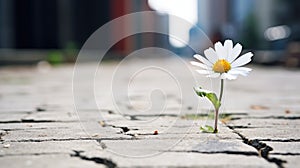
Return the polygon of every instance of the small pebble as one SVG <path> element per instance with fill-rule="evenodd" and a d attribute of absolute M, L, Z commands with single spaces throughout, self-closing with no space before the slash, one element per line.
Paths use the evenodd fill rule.
<path fill-rule="evenodd" d="M 250 108 L 254 110 L 264 110 L 269 109 L 269 107 L 260 105 L 251 105 Z"/>
<path fill-rule="evenodd" d="M 10 146 L 10 144 L 4 144 L 3 147 L 5 148 L 9 148 Z"/>
<path fill-rule="evenodd" d="M 93 134 L 92 137 L 99 137 L 99 134 Z"/>
<path fill-rule="evenodd" d="M 98 123 L 103 127 L 107 126 L 105 125 L 107 124 L 103 121 L 99 121 Z"/>

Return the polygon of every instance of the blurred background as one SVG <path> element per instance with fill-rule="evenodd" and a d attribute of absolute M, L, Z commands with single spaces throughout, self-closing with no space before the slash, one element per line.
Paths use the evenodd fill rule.
<path fill-rule="evenodd" d="M 135 29 L 147 24 L 176 33 L 188 44 L 197 47 L 199 42 L 197 38 L 198 34 L 193 30 L 197 26 L 203 30 L 213 42 L 229 38 L 241 43 L 246 49 L 250 49 L 255 52 L 254 62 L 264 64 L 278 64 L 289 67 L 300 67 L 300 1 L 296 0 L 216 0 L 96 0 L 0 0 L 0 65 L 23 64 L 33 64 L 45 60 L 52 64 L 59 64 L 65 62 L 75 62 L 78 51 L 91 34 L 104 24 L 116 18 L 130 13 L 142 11 L 156 11 L 157 15 L 150 18 L 137 18 L 133 22 L 120 25 L 111 31 L 109 36 L 113 37 L 116 32 L 128 29 Z M 185 44 L 164 35 L 152 33 L 135 34 L 122 40 L 111 48 L 106 58 L 111 59 L 120 59 L 135 50 L 146 47 L 159 47 L 168 49 L 184 57 L 192 57 L 193 51 Z M 182 27 L 168 18 L 169 13 L 183 18 L 194 24 L 195 27 Z"/>

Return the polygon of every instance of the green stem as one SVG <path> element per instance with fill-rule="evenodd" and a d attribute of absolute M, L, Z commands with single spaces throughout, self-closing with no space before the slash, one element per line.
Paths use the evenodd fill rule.
<path fill-rule="evenodd" d="M 218 124 L 217 121 L 218 123 L 219 109 L 218 107 L 216 110 L 215 108 L 215 122 L 214 129 L 214 133 L 217 133 L 218 131 L 218 127 L 217 129 Z M 224 79 L 221 79 L 220 93 L 219 100 L 221 102 L 223 94 L 224 84 Z"/>
<path fill-rule="evenodd" d="M 215 122 L 214 129 L 214 133 L 217 133 L 218 131 L 218 127 L 217 129 L 218 123 L 218 115 L 219 109 L 215 109 Z"/>
<path fill-rule="evenodd" d="M 219 101 L 221 102 L 223 94 L 224 83 L 224 79 L 221 79 L 221 85 L 220 92 Z"/>

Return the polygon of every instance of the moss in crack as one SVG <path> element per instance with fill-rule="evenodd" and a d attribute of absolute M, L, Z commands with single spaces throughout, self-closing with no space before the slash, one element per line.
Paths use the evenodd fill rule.
<path fill-rule="evenodd" d="M 182 119 L 193 120 L 199 120 L 210 119 L 214 119 L 214 114 L 212 113 L 208 113 L 210 114 L 188 114 L 181 116 Z M 231 114 L 221 114 L 219 115 L 220 119 L 223 119 L 231 116 Z"/>
<path fill-rule="evenodd" d="M 201 120 L 210 119 L 214 119 L 214 113 L 208 112 L 210 113 L 204 114 L 188 114 L 181 116 L 182 119 L 193 120 Z M 226 123 L 231 120 L 237 117 L 232 117 L 235 116 L 247 115 L 247 113 L 222 113 L 220 114 L 219 115 L 220 120 L 224 123 Z"/>

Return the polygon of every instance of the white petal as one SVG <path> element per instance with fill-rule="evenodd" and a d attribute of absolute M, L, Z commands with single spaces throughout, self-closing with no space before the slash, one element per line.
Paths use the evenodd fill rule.
<path fill-rule="evenodd" d="M 233 48 L 231 53 L 228 57 L 228 59 L 227 57 L 228 62 L 232 63 L 232 61 L 233 61 L 238 57 L 242 50 L 242 46 L 238 43 L 237 43 L 234 48 Z"/>
<path fill-rule="evenodd" d="M 225 54 L 224 49 L 224 48 L 220 42 L 216 42 L 218 43 L 215 43 L 215 49 L 219 59 L 224 59 L 225 57 L 226 52 Z"/>
<path fill-rule="evenodd" d="M 195 54 L 194 57 L 195 58 L 202 62 L 203 63 L 208 66 L 212 66 L 214 64 L 211 63 L 206 59 L 202 56 L 198 54 Z"/>
<path fill-rule="evenodd" d="M 240 75 L 247 76 L 248 75 L 251 70 L 252 72 L 252 69 L 245 67 L 237 67 L 232 69 L 228 72 L 229 74 Z"/>
<path fill-rule="evenodd" d="M 190 63 L 195 66 L 201 67 L 201 68 L 205 69 L 209 69 L 209 67 L 208 66 L 204 64 L 199 62 L 191 61 Z"/>
<path fill-rule="evenodd" d="M 226 60 L 229 56 L 229 54 L 230 56 L 233 48 L 233 44 L 232 40 L 226 40 L 224 43 L 224 47 L 226 55 L 225 58 Z"/>
<path fill-rule="evenodd" d="M 207 49 L 204 51 L 204 53 L 205 55 L 208 60 L 213 64 L 218 60 L 218 57 L 216 52 L 211 48 Z"/>
<path fill-rule="evenodd" d="M 232 74 L 224 73 L 221 75 L 221 79 L 227 79 L 232 80 L 237 78 L 237 76 Z"/>
<path fill-rule="evenodd" d="M 240 57 L 234 61 L 233 62 L 231 65 L 232 68 L 245 65 L 246 64 L 250 62 L 251 61 L 251 57 L 254 55 L 250 52 L 249 52 L 245 54 Z"/>
<path fill-rule="evenodd" d="M 212 78 L 216 78 L 220 76 L 220 74 L 218 73 L 213 73 L 206 76 L 207 77 Z"/>
<path fill-rule="evenodd" d="M 212 73 L 212 71 L 204 70 L 196 70 L 198 73 L 206 75 Z"/>
<path fill-rule="evenodd" d="M 237 70 L 249 72 L 253 70 L 251 68 L 243 67 L 236 67 L 232 69 Z"/>
<path fill-rule="evenodd" d="M 235 69 L 233 69 L 229 71 L 228 74 L 234 75 L 238 75 L 247 76 L 249 72 Z"/>

